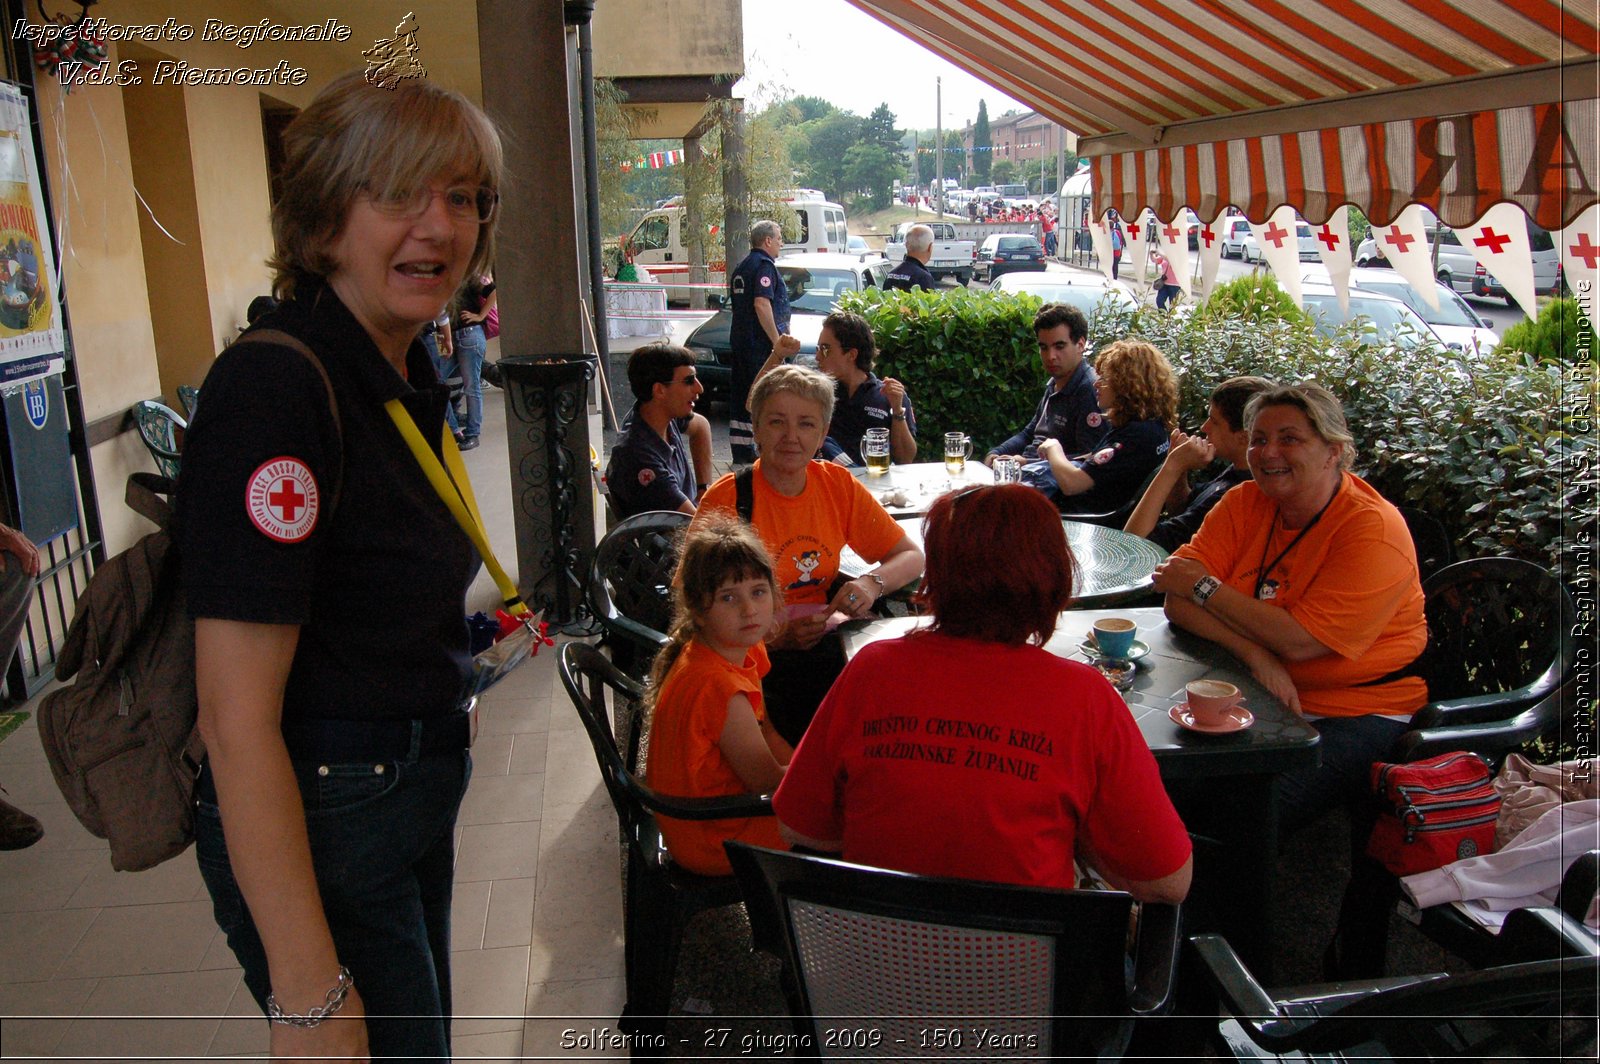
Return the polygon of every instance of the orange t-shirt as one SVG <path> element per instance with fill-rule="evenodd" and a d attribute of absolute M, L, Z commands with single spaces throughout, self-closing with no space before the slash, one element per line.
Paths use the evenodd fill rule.
<path fill-rule="evenodd" d="M 869 563 L 876 563 L 906 534 L 864 486 L 846 468 L 830 462 L 812 461 L 808 467 L 806 488 L 799 496 L 787 497 L 774 490 L 763 475 L 759 458 L 754 466 L 752 523 L 761 535 L 772 556 L 786 604 L 826 603 L 827 591 L 838 570 L 840 553 L 846 544 Z M 695 518 L 718 509 L 736 514 L 736 492 L 733 473 L 718 479 L 704 494 Z"/>
<path fill-rule="evenodd" d="M 719 744 L 731 697 L 742 692 L 750 701 L 759 722 L 765 718 L 760 678 L 771 668 L 764 645 L 758 644 L 749 651 L 743 665 L 734 665 L 695 638 L 686 645 L 670 669 L 656 697 L 652 717 L 646 775 L 649 787 L 673 797 L 710 797 L 745 794 L 749 791 L 724 756 Z M 731 838 L 770 848 L 785 849 L 775 818 L 768 816 L 707 821 L 686 821 L 660 816 L 659 823 L 673 860 L 692 872 L 709 875 L 732 874 L 721 843 Z"/>
<path fill-rule="evenodd" d="M 1317 524 L 1266 575 L 1261 598 L 1285 610 L 1310 634 L 1334 652 L 1308 661 L 1284 662 L 1307 714 L 1334 717 L 1411 714 L 1426 702 L 1425 682 L 1417 676 L 1373 686 L 1354 686 L 1383 676 L 1415 660 L 1428 640 L 1423 597 L 1413 543 L 1402 515 L 1364 481 L 1347 472 L 1337 496 Z M 1208 572 L 1236 590 L 1254 597 L 1260 568 L 1289 546 L 1296 533 L 1277 528 L 1277 507 L 1253 481 L 1246 481 L 1227 493 L 1206 518 L 1193 539 L 1172 553 L 1200 561 Z"/>

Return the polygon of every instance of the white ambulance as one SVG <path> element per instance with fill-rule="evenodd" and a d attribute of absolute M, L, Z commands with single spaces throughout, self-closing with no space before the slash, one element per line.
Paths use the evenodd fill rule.
<path fill-rule="evenodd" d="M 684 207 L 670 206 L 647 212 L 624 243 L 635 263 L 646 268 L 656 281 L 666 286 L 670 303 L 688 303 L 690 298 L 690 258 L 683 229 Z M 833 252 L 843 254 L 848 252 L 848 232 L 845 210 L 839 204 L 826 200 L 822 192 L 814 189 L 796 189 L 783 197 L 798 217 L 798 231 L 794 239 L 785 241 L 781 254 Z M 725 282 L 725 261 L 707 261 L 707 284 L 715 287 L 707 291 L 719 293 Z M 738 235 L 733 243 L 738 261 L 748 250 L 748 233 Z"/>

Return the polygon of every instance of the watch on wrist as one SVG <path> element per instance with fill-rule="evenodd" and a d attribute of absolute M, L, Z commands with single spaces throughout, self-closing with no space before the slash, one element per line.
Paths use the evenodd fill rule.
<path fill-rule="evenodd" d="M 891 412 L 890 417 L 892 421 L 906 421 L 906 416 L 903 411 L 901 412 Z"/>
<path fill-rule="evenodd" d="M 1211 596 L 1222 586 L 1222 581 L 1208 573 L 1195 582 L 1191 592 L 1192 599 L 1199 606 L 1204 607 Z"/>

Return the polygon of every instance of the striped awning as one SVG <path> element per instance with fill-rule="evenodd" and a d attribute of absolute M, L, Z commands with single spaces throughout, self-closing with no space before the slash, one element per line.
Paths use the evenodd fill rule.
<path fill-rule="evenodd" d="M 1134 218 L 1146 206 L 1168 221 L 1185 205 L 1207 220 L 1233 205 L 1258 220 L 1287 203 L 1318 224 L 1343 202 L 1358 206 L 1374 223 L 1388 223 L 1410 202 L 1423 203 L 1452 225 L 1468 225 L 1498 201 L 1516 202 L 1544 228 L 1559 229 L 1600 198 L 1600 12 L 1591 0 L 853 0 L 855 5 L 1080 136 L 1079 153 L 1094 163 L 1094 207 Z"/>

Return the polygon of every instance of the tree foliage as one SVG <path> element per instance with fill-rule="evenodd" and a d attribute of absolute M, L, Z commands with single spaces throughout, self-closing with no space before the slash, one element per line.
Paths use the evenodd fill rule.
<path fill-rule="evenodd" d="M 902 171 L 898 155 L 877 144 L 862 141 L 852 146 L 845 152 L 843 178 L 850 189 L 861 194 L 874 210 L 882 210 L 892 202 L 892 184 Z"/>
<path fill-rule="evenodd" d="M 992 139 L 986 101 L 980 98 L 977 117 L 973 129 L 973 146 L 972 171 L 975 178 L 981 183 L 987 183 L 990 179 L 992 159 Z"/>
<path fill-rule="evenodd" d="M 996 185 L 1011 183 L 1016 179 L 1016 166 L 1012 160 L 1005 158 L 991 161 L 989 180 Z"/>

